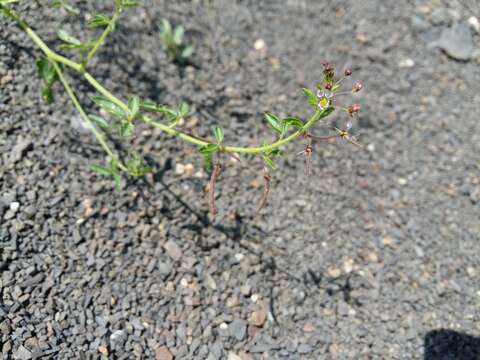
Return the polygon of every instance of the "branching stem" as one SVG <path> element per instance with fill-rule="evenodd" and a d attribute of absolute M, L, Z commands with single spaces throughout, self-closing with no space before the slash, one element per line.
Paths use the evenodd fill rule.
<path fill-rule="evenodd" d="M 101 94 L 121 108 L 128 112 L 129 109 L 127 105 L 99 83 L 94 77 L 85 70 L 85 65 L 94 55 L 100 46 L 104 43 L 105 39 L 112 30 L 110 26 L 106 29 L 93 48 L 87 56 L 86 61 L 82 64 L 77 63 L 51 50 L 27 23 L 18 16 L 16 12 L 5 5 L 0 5 L 0 10 L 8 17 L 17 23 L 18 25 L 43 52 L 48 59 L 54 64 L 55 68 L 59 68 L 58 64 L 62 64 L 74 70 L 79 73 Z M 305 124 L 302 129 L 298 129 L 287 137 L 278 140 L 270 144 L 260 147 L 246 147 L 226 146 L 222 147 L 222 152 L 252 154 L 261 154 L 278 148 L 290 142 L 302 134 L 316 122 L 328 115 L 332 109 L 325 109 L 323 110 L 317 110 Z M 205 146 L 210 142 L 204 141 L 152 119 L 146 115 L 141 115 L 139 118 L 145 123 L 157 128 L 168 134 L 179 138 L 194 145 Z M 72 101 L 84 120 L 90 123 L 90 120 L 81 107 L 72 90 L 60 69 L 59 76 Z M 111 156 L 113 156 L 100 133 L 92 126 L 92 131 L 106 152 Z M 113 24 L 119 15 L 117 10 L 111 20 Z"/>
<path fill-rule="evenodd" d="M 55 61 L 51 60 L 51 62 L 60 80 L 66 91 L 83 120 L 86 122 L 101 146 L 111 159 L 115 159 L 119 168 L 124 171 L 127 171 L 127 169 L 119 160 L 114 154 L 106 142 L 103 135 L 96 128 L 93 123 L 83 109 L 68 81 L 65 77 L 61 68 Z"/>

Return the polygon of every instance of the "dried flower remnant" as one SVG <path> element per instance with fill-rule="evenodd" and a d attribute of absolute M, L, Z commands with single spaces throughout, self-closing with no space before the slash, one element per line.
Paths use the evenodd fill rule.
<path fill-rule="evenodd" d="M 363 89 L 363 85 L 361 83 L 357 82 L 352 86 L 352 92 L 355 93 L 356 93 L 362 90 Z"/>

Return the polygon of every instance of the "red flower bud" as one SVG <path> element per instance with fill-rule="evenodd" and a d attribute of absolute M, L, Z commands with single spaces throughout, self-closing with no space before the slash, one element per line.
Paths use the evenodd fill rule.
<path fill-rule="evenodd" d="M 345 77 L 346 75 L 347 77 L 352 75 L 352 70 L 350 69 L 346 69 L 344 73 Z"/>
<path fill-rule="evenodd" d="M 331 84 L 333 83 L 326 83 L 324 86 L 325 89 L 330 91 L 331 90 L 332 90 L 333 85 Z"/>
<path fill-rule="evenodd" d="M 361 109 L 361 108 L 359 104 L 354 104 L 350 106 L 347 109 L 348 113 L 351 115 L 355 114 L 353 113 L 358 113 Z"/>

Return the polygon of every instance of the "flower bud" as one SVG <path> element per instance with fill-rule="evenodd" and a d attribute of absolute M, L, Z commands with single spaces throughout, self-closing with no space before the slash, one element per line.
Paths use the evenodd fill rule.
<path fill-rule="evenodd" d="M 344 73 L 345 76 L 347 77 L 352 75 L 352 70 L 350 69 L 346 69 Z"/>
<path fill-rule="evenodd" d="M 354 84 L 352 88 L 352 92 L 355 93 L 360 92 L 358 91 L 362 90 L 363 86 L 361 83 L 358 82 Z"/>
<path fill-rule="evenodd" d="M 352 104 L 354 105 L 350 105 L 347 109 L 347 112 L 351 115 L 355 114 L 353 113 L 357 113 L 359 112 L 361 108 L 359 104 Z"/>
<path fill-rule="evenodd" d="M 325 84 L 324 87 L 325 89 L 331 91 L 333 86 L 332 83 L 329 82 Z"/>

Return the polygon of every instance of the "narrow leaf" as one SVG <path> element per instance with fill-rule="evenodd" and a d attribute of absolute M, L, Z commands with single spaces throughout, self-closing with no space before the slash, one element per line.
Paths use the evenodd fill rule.
<path fill-rule="evenodd" d="M 218 144 L 208 144 L 204 146 L 203 146 L 199 149 L 200 153 L 205 154 L 211 154 L 217 151 L 219 148 Z"/>
<path fill-rule="evenodd" d="M 269 168 L 274 170 L 276 168 L 274 163 L 272 159 L 270 157 L 266 156 L 262 156 L 264 162 L 267 167 L 269 167 Z"/>
<path fill-rule="evenodd" d="M 92 170 L 97 173 L 101 175 L 107 176 L 111 176 L 112 174 L 111 170 L 109 168 L 99 165 L 91 165 L 91 170 Z"/>
<path fill-rule="evenodd" d="M 110 126 L 106 120 L 100 116 L 96 115 L 89 115 L 89 118 L 96 124 L 101 128 L 105 129 L 109 129 L 110 127 Z"/>
<path fill-rule="evenodd" d="M 294 117 L 288 117 L 282 120 L 284 124 L 288 124 L 289 126 L 293 126 L 300 129 L 303 128 L 304 123 L 303 122 L 301 119 Z"/>
<path fill-rule="evenodd" d="M 193 53 L 194 48 L 192 47 L 194 46 L 187 46 L 182 50 L 181 54 L 181 58 L 186 59 L 190 58 Z"/>
<path fill-rule="evenodd" d="M 106 15 L 100 14 L 95 14 L 94 17 L 89 20 L 88 19 L 87 26 L 91 28 L 100 27 L 105 27 L 109 25 L 110 24 L 110 20 Z"/>
<path fill-rule="evenodd" d="M 309 104 L 312 108 L 316 110 L 318 106 L 318 101 L 317 97 L 313 91 L 307 88 L 304 88 L 302 89 L 307 98 Z"/>
<path fill-rule="evenodd" d="M 222 128 L 217 126 L 213 129 L 215 137 L 218 143 L 221 144 L 223 142 L 224 138 L 224 132 Z"/>
<path fill-rule="evenodd" d="M 60 29 L 57 33 L 58 37 L 63 41 L 68 44 L 80 46 L 83 43 L 78 39 L 68 33 L 67 31 Z"/>
<path fill-rule="evenodd" d="M 279 133 L 282 133 L 282 127 L 281 120 L 275 115 L 269 112 L 268 112 L 263 115 L 272 129 Z"/>
<path fill-rule="evenodd" d="M 128 106 L 130 110 L 130 118 L 133 119 L 137 116 L 139 111 L 140 105 L 140 100 L 138 96 L 133 96 L 129 99 L 128 104 Z"/>
<path fill-rule="evenodd" d="M 183 25 L 182 27 L 181 25 L 176 27 L 173 33 L 173 40 L 176 45 L 181 45 L 182 43 L 182 39 L 185 31 Z"/>
<path fill-rule="evenodd" d="M 103 96 L 96 96 L 92 97 L 92 99 L 96 104 L 98 106 L 104 109 L 104 110 L 120 119 L 124 119 L 127 117 L 125 111 L 117 105 L 107 98 Z"/>

